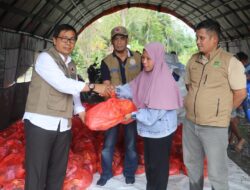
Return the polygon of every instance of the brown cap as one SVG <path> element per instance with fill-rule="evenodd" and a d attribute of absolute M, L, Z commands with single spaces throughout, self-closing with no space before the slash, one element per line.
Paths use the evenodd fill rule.
<path fill-rule="evenodd" d="M 111 40 L 114 36 L 119 35 L 128 36 L 128 33 L 126 28 L 122 26 L 118 26 L 114 28 L 111 30 Z"/>

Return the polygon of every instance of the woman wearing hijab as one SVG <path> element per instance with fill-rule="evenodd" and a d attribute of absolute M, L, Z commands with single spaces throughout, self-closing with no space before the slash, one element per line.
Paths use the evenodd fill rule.
<path fill-rule="evenodd" d="M 165 56 L 164 47 L 161 43 L 153 42 L 146 45 L 143 51 L 142 57 L 143 71 L 131 82 L 122 86 L 118 86 L 116 89 L 116 93 L 118 97 L 132 99 L 138 110 L 137 112 L 133 112 L 125 116 L 126 121 L 127 120 L 132 118 L 137 120 L 137 130 L 139 135 L 143 137 L 144 143 L 144 151 L 145 167 L 147 183 L 146 190 L 166 190 L 168 181 L 169 171 L 169 163 L 171 143 L 173 134 L 177 128 L 177 114 L 176 110 L 182 106 L 182 100 L 178 88 L 166 63 L 165 62 Z"/>

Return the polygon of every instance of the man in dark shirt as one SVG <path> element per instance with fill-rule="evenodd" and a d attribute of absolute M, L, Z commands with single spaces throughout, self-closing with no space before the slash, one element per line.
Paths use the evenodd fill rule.
<path fill-rule="evenodd" d="M 101 74 L 102 80 L 104 84 L 111 84 L 115 86 L 125 84 L 133 79 L 138 75 L 141 70 L 141 57 L 139 53 L 130 51 L 127 47 L 128 41 L 128 33 L 126 27 L 119 26 L 112 29 L 111 34 L 111 38 L 112 44 L 114 49 L 113 52 L 103 59 L 101 65 Z M 136 149 L 136 124 L 137 123 L 133 122 L 124 126 L 125 136 L 125 150 L 124 169 L 123 173 L 125 177 L 125 182 L 128 184 L 133 184 L 135 181 L 135 172 L 137 168 L 138 163 L 138 159 Z M 113 155 L 119 129 L 120 125 L 111 128 L 105 132 L 105 139 L 102 152 L 102 158 L 101 162 L 102 168 L 102 173 L 100 178 L 97 182 L 97 185 L 103 186 L 113 176 L 112 171 L 112 167 Z"/>

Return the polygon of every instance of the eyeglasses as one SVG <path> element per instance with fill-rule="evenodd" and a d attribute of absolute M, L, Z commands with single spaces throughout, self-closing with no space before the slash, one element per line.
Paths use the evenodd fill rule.
<path fill-rule="evenodd" d="M 60 40 L 64 43 L 68 43 L 68 42 L 72 44 L 74 44 L 76 42 L 76 38 L 73 38 L 61 37 L 58 36 L 57 38 L 62 39 Z"/>

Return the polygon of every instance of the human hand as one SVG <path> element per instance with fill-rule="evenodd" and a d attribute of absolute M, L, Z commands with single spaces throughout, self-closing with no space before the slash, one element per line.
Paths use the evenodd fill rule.
<path fill-rule="evenodd" d="M 95 87 L 93 91 L 97 92 L 100 96 L 105 96 L 106 95 L 107 87 L 109 85 L 103 84 L 95 84 Z"/>
<path fill-rule="evenodd" d="M 107 85 L 106 92 L 106 96 L 109 97 L 114 97 L 115 95 L 115 87 L 112 85 Z"/>
<path fill-rule="evenodd" d="M 81 111 L 78 115 L 80 119 L 82 122 L 83 123 L 85 123 L 85 119 L 86 113 L 84 110 L 82 113 Z"/>
<path fill-rule="evenodd" d="M 117 98 L 124 99 L 132 99 L 132 96 L 130 88 L 128 83 L 124 85 L 122 85 L 116 86 L 115 90 L 116 96 Z"/>
<path fill-rule="evenodd" d="M 115 87 L 113 85 L 107 84 L 96 84 L 98 85 L 96 90 L 99 94 L 99 95 L 107 98 L 112 97 L 115 93 L 115 89 L 114 91 Z"/>
<path fill-rule="evenodd" d="M 92 90 L 100 95 L 100 96 L 105 97 L 109 97 L 116 92 L 115 91 L 114 89 L 116 88 L 112 85 L 108 84 L 94 84 L 94 89 L 92 89 Z M 89 85 L 85 85 L 85 86 L 82 90 L 82 92 L 89 92 L 90 90 Z"/>
<path fill-rule="evenodd" d="M 131 119 L 132 118 L 132 114 L 130 113 L 128 114 L 126 114 L 124 118 L 125 121 L 127 121 Z"/>

